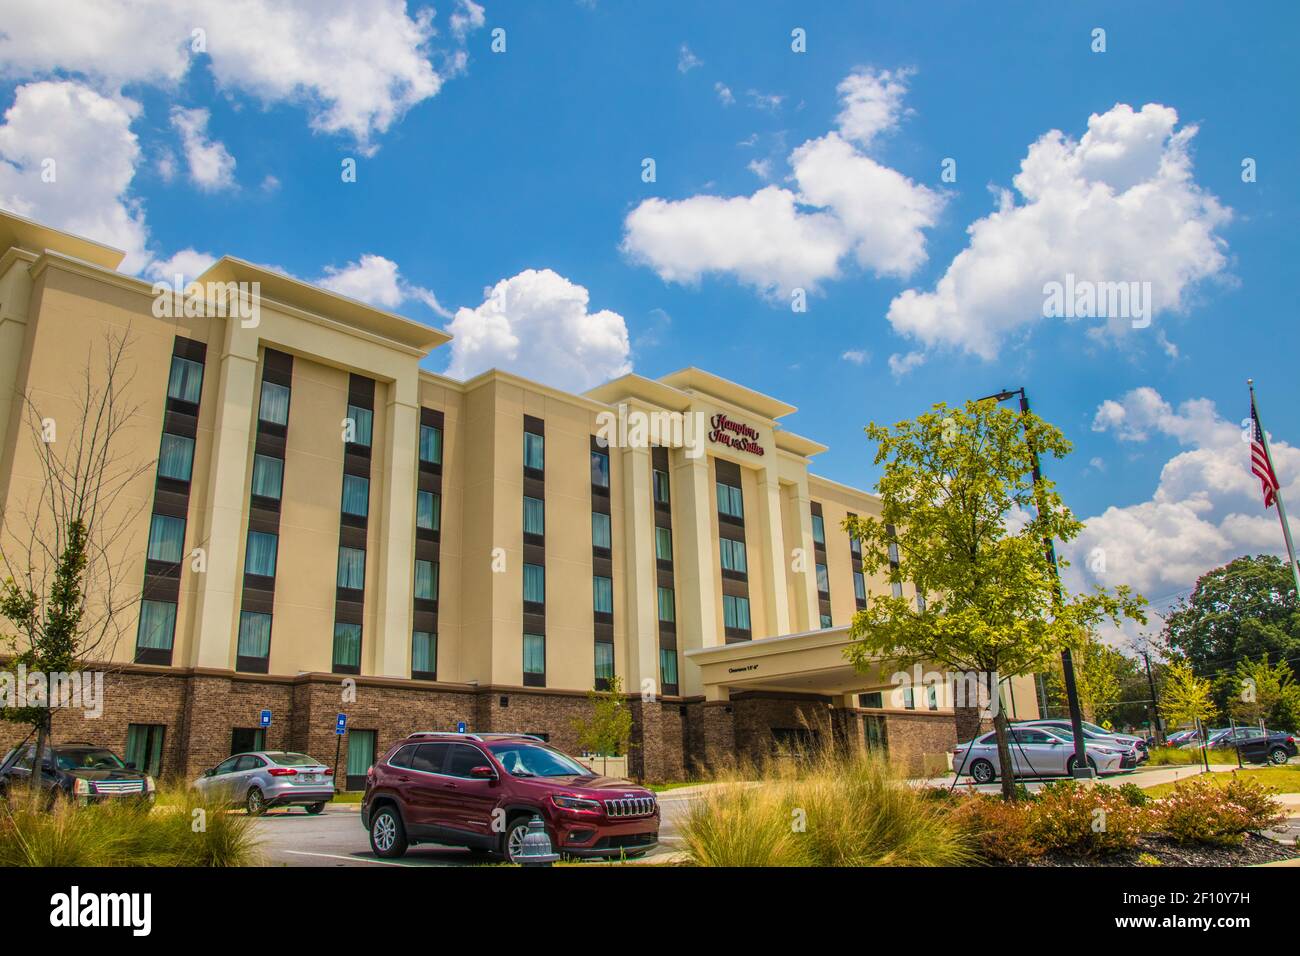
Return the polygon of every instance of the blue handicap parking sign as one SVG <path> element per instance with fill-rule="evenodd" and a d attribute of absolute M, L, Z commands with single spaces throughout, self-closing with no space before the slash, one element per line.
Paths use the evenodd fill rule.
<path fill-rule="evenodd" d="M 335 731 L 337 735 L 342 735 L 346 733 L 347 717 L 346 713 L 338 713 L 336 721 L 336 729 Z"/>
<path fill-rule="evenodd" d="M 271 710 L 267 709 L 263 709 L 260 713 L 260 726 L 263 728 L 267 727 L 271 724 L 272 716 Z"/>
<path fill-rule="evenodd" d="M 467 726 L 465 722 L 462 721 L 457 723 L 457 733 L 464 734 Z"/>

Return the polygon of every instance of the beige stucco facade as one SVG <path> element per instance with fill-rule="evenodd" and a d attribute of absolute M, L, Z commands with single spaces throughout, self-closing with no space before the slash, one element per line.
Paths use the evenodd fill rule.
<path fill-rule="evenodd" d="M 420 367 L 450 337 L 444 332 L 229 257 L 198 278 L 207 297 L 180 317 L 157 316 L 158 289 L 114 270 L 121 254 L 16 217 L 0 214 L 0 495 L 6 526 L 40 495 L 36 454 L 22 396 L 55 422 L 72 423 L 80 372 L 103 352 L 106 336 L 128 334 L 129 400 L 138 407 L 117 451 L 146 466 L 121 497 L 133 516 L 112 553 L 122 591 L 174 606 L 174 628 L 142 652 L 138 606 L 126 612 L 110 659 L 137 672 L 296 681 L 336 676 L 433 690 L 582 694 L 610 672 L 598 662 L 606 644 L 626 690 L 647 700 L 722 702 L 747 692 L 819 695 L 852 712 L 882 678 L 854 672 L 844 661 L 845 629 L 859 605 L 845 515 L 878 513 L 873 496 L 812 474 L 812 459 L 826 448 L 781 427 L 793 406 L 693 367 L 654 380 L 630 374 L 579 396 L 493 370 L 461 383 Z M 184 515 L 183 557 L 172 570 L 147 559 L 153 516 L 164 504 Z M 685 424 L 657 470 L 651 443 L 623 439 L 622 424 L 639 416 Z M 156 469 L 163 433 L 179 429 L 192 438 L 189 480 L 168 479 Z M 273 575 L 255 574 L 247 565 L 249 530 L 267 527 L 278 537 Z M 435 674 L 413 674 L 413 633 L 436 621 Z M 259 497 L 254 474 L 258 454 L 281 461 L 282 485 L 277 501 Z M 367 514 L 351 519 L 341 513 L 341 492 L 348 474 L 367 478 Z M 171 372 L 179 358 L 203 366 L 197 401 L 179 400 Z M 371 402 L 370 438 L 364 449 L 344 441 L 357 394 Z M 343 543 L 364 553 L 364 587 L 343 589 L 340 568 Z M 267 423 L 259 398 L 269 386 L 289 389 L 287 421 Z M 336 628 L 359 615 L 360 652 L 341 667 Z M 613 424 L 606 487 L 593 479 L 593 439 Z M 269 648 L 260 656 L 242 635 L 250 613 L 269 615 Z M 416 591 L 418 555 L 436 555 L 436 594 L 424 600 Z M 435 530 L 418 526 L 418 491 L 437 487 L 439 519 Z M 544 469 L 525 467 L 525 429 L 544 432 Z M 246 294 L 257 283 L 257 321 L 232 316 L 232 289 Z M 525 564 L 544 567 L 544 602 L 525 603 Z M 543 501 L 544 535 L 525 535 L 524 498 Z M 720 514 L 718 482 L 737 483 L 743 515 Z M 724 571 L 723 541 L 743 542 L 744 571 Z M 424 426 L 439 430 L 439 460 L 422 459 Z M 545 670 L 525 653 L 525 635 L 541 631 Z M 611 580 L 612 608 L 602 615 L 593 596 L 603 575 Z M 659 589 L 670 579 L 675 620 L 663 626 Z M 593 510 L 609 515 L 609 547 L 595 541 Z M 671 560 L 656 560 L 656 537 L 670 525 Z M 1021 713 L 1035 713 L 1032 683 L 1017 691 Z M 865 578 L 866 591 L 888 591 L 887 578 Z M 669 501 L 656 503 L 656 482 L 664 480 Z M 829 593 L 817 588 L 823 554 Z M 825 536 L 813 541 L 817 508 Z"/>

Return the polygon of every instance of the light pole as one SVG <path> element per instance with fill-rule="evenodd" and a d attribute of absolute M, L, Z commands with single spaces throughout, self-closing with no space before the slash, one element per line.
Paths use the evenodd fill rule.
<path fill-rule="evenodd" d="M 1075 748 L 1075 761 L 1073 776 L 1078 779 L 1091 779 L 1096 776 L 1087 760 L 1086 749 L 1071 650 L 1067 646 L 1061 654 L 1063 676 Z M 1044 548 L 1055 582 L 1057 604 L 1064 600 L 1054 544 L 1051 538 L 1044 538 Z M 1026 417 L 1030 410 L 1026 390 L 1021 387 L 1017 389 L 1009 389 L 984 398 L 979 401 L 992 399 L 1000 403 L 1018 395 L 1021 414 Z M 1042 479 L 1040 460 L 1036 449 L 1028 436 L 1027 420 L 1024 425 L 1032 459 L 1032 474 L 1036 495 Z"/>

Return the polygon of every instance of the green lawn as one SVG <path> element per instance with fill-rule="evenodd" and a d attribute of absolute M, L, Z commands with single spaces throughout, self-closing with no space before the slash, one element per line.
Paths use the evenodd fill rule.
<path fill-rule="evenodd" d="M 336 793 L 332 802 L 337 803 L 361 803 L 364 791 L 345 791 Z"/>
<path fill-rule="evenodd" d="M 1234 774 L 1245 780 L 1271 787 L 1282 793 L 1300 793 L 1300 764 L 1278 767 L 1268 767 L 1250 768 L 1238 771 L 1213 773 L 1209 776 L 1213 782 L 1220 785 L 1228 783 Z M 1178 782 L 1160 784 L 1143 789 L 1151 798 L 1161 798 L 1170 794 Z"/>
<path fill-rule="evenodd" d="M 654 792 L 663 792 L 685 787 L 694 786 L 698 782 L 690 781 L 680 781 L 678 782 L 672 782 L 657 784 L 651 784 L 647 787 Z"/>

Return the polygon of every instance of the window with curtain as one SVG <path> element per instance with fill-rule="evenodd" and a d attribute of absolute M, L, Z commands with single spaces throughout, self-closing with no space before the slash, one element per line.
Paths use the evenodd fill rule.
<path fill-rule="evenodd" d="M 861 557 L 861 540 L 855 536 L 850 538 L 850 546 L 851 554 L 856 557 Z"/>
<path fill-rule="evenodd" d="M 898 598 L 903 597 L 903 587 L 901 582 L 891 582 L 891 593 L 893 597 Z"/>
<path fill-rule="evenodd" d="M 368 514 L 369 479 L 361 476 L 350 474 L 344 474 L 343 478 L 342 501 L 342 513 L 365 518 Z"/>
<path fill-rule="evenodd" d="M 613 599 L 612 578 L 596 575 L 593 578 L 593 607 L 595 612 L 613 614 Z"/>
<path fill-rule="evenodd" d="M 263 380 L 261 388 L 259 407 L 259 420 L 272 424 L 287 425 L 287 420 L 290 395 L 290 389 L 280 384 Z"/>
<path fill-rule="evenodd" d="M 281 499 L 284 461 L 282 459 L 256 453 L 254 460 L 252 482 L 252 495 L 277 500 Z"/>
<path fill-rule="evenodd" d="M 743 498 L 741 488 L 723 483 L 719 481 L 716 486 L 717 502 L 719 512 L 725 515 L 738 518 L 743 518 Z"/>
<path fill-rule="evenodd" d="M 359 777 L 364 778 L 374 762 L 375 750 L 375 731 L 369 730 L 349 730 L 347 734 L 347 762 L 346 773 L 348 777 Z"/>
<path fill-rule="evenodd" d="M 338 567 L 337 586 L 341 588 L 360 590 L 364 590 L 365 570 L 365 550 L 340 545 Z"/>
<path fill-rule="evenodd" d="M 609 488 L 610 469 L 609 456 L 605 453 L 592 451 L 590 456 L 591 460 L 591 481 L 594 486 L 605 488 Z"/>
<path fill-rule="evenodd" d="M 614 653 L 614 647 L 613 643 L 597 641 L 595 645 L 595 679 L 609 680 L 615 676 Z"/>
<path fill-rule="evenodd" d="M 655 545 L 656 559 L 671 563 L 673 559 L 672 540 L 671 529 L 663 527 L 655 527 Z"/>
<path fill-rule="evenodd" d="M 914 691 L 911 687 L 903 688 L 904 709 L 915 709 Z"/>
<path fill-rule="evenodd" d="M 188 437 L 163 433 L 159 457 L 158 472 L 162 477 L 186 482 L 190 481 L 194 446 L 193 440 Z"/>
<path fill-rule="evenodd" d="M 831 615 L 825 614 L 820 614 L 820 627 L 824 629 L 832 627 L 832 619 Z"/>
<path fill-rule="evenodd" d="M 178 563 L 182 560 L 185 526 L 185 518 L 155 514 L 151 518 L 147 555 L 149 560 L 170 563 Z"/>
<path fill-rule="evenodd" d="M 918 611 L 923 613 L 926 609 L 926 599 L 924 593 L 918 589 L 916 595 L 916 606 Z"/>
<path fill-rule="evenodd" d="M 276 558 L 278 543 L 278 535 L 250 530 L 248 534 L 245 567 L 245 573 L 274 578 L 276 571 Z"/>
<path fill-rule="evenodd" d="M 610 515 L 598 512 L 592 512 L 592 538 L 594 547 L 608 549 L 612 547 Z"/>
<path fill-rule="evenodd" d="M 240 619 L 237 652 L 240 657 L 266 658 L 269 654 L 272 618 L 270 614 L 260 612 L 242 611 Z"/>
<path fill-rule="evenodd" d="M 927 704 L 928 710 L 938 710 L 937 688 L 935 684 L 931 683 L 927 688 Z"/>
<path fill-rule="evenodd" d="M 898 565 L 900 558 L 900 554 L 898 544 L 894 541 L 890 541 L 888 545 L 888 559 L 891 565 Z"/>
<path fill-rule="evenodd" d="M 124 756 L 127 763 L 134 764 L 135 768 L 156 777 L 161 773 L 163 744 L 166 729 L 164 725 L 138 724 L 129 724 Z"/>
<path fill-rule="evenodd" d="M 811 518 L 812 522 L 813 539 L 815 543 L 825 545 L 825 539 L 824 520 L 822 515 L 812 514 Z"/>
<path fill-rule="evenodd" d="M 362 628 L 361 624 L 336 622 L 334 626 L 333 651 L 333 662 L 335 666 L 354 667 L 360 667 L 360 660 L 362 633 Z"/>
<path fill-rule="evenodd" d="M 539 470 L 544 470 L 544 437 L 530 432 L 524 432 L 524 467 Z"/>
<path fill-rule="evenodd" d="M 172 356 L 167 393 L 168 398 L 198 404 L 200 400 L 203 372 L 203 364 L 177 356 Z"/>
<path fill-rule="evenodd" d="M 860 571 L 853 572 L 854 591 L 856 600 L 866 601 L 866 591 L 864 574 Z"/>
<path fill-rule="evenodd" d="M 723 569 L 743 573 L 747 572 L 746 549 L 743 541 L 721 538 L 720 542 L 721 564 Z"/>
<path fill-rule="evenodd" d="M 658 470 L 653 470 L 653 495 L 655 503 L 665 504 L 669 504 L 669 477 L 666 471 Z"/>
<path fill-rule="evenodd" d="M 829 580 L 828 571 L 826 565 L 819 563 L 815 565 L 817 591 L 824 594 L 829 593 Z"/>
<path fill-rule="evenodd" d="M 541 536 L 545 534 L 545 508 L 542 500 L 526 496 L 523 499 L 524 510 L 523 519 L 523 527 L 524 533 Z"/>
<path fill-rule="evenodd" d="M 657 590 L 658 620 L 667 623 L 675 623 L 675 596 L 674 589 L 660 586 Z"/>
<path fill-rule="evenodd" d="M 438 564 L 430 560 L 417 559 L 415 563 L 415 597 L 423 600 L 436 601 L 438 597 Z"/>
<path fill-rule="evenodd" d="M 417 630 L 413 632 L 412 649 L 412 671 L 421 673 L 436 674 L 437 646 L 437 638 L 435 632 Z"/>
<path fill-rule="evenodd" d="M 417 495 L 417 526 L 423 529 L 435 531 L 440 530 L 440 494 L 428 491 L 419 491 Z"/>
<path fill-rule="evenodd" d="M 527 674 L 543 674 L 545 670 L 545 639 L 543 635 L 533 634 L 525 634 L 523 638 L 523 671 Z"/>
<path fill-rule="evenodd" d="M 746 630 L 750 630 L 749 600 L 745 597 L 724 595 L 724 623 L 726 627 Z"/>
<path fill-rule="evenodd" d="M 347 418 L 353 422 L 353 444 L 367 447 L 371 446 L 372 436 L 373 414 L 371 409 L 363 408 L 349 404 L 347 408 Z"/>
<path fill-rule="evenodd" d="M 530 564 L 524 564 L 523 569 L 524 601 L 535 603 L 545 603 L 545 570 L 542 565 Z"/>
<path fill-rule="evenodd" d="M 442 464 L 442 430 L 436 426 L 420 425 L 419 449 L 420 459 L 424 463 Z"/>
<path fill-rule="evenodd" d="M 158 650 L 169 650 L 173 645 L 176 611 L 176 603 L 149 600 L 142 600 L 140 607 L 140 613 L 137 637 L 137 647 Z"/>
<path fill-rule="evenodd" d="M 674 685 L 678 684 L 677 661 L 676 650 L 661 648 L 659 652 L 660 660 L 661 684 Z"/>

